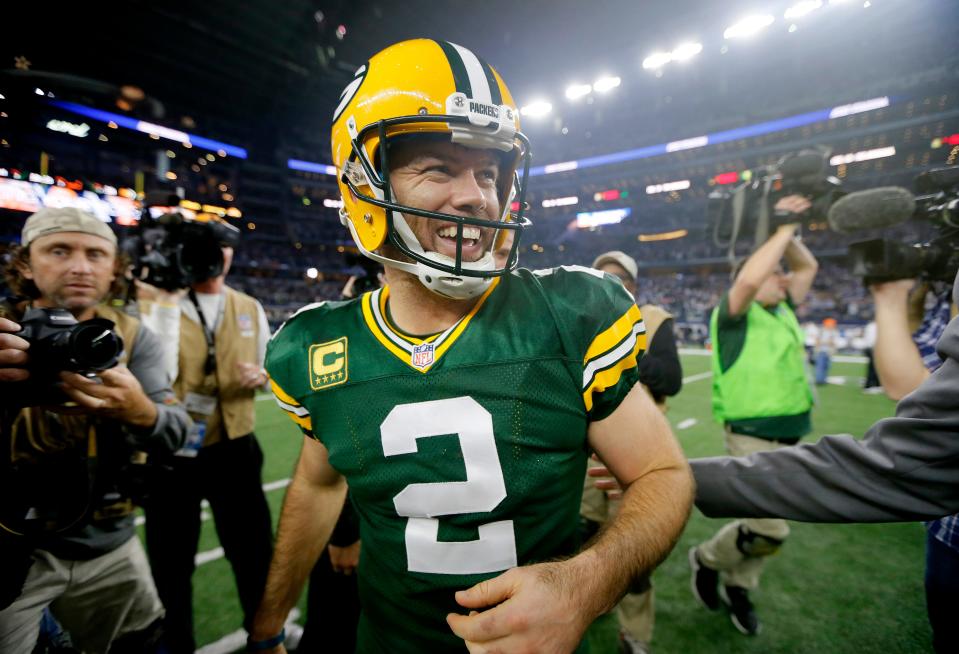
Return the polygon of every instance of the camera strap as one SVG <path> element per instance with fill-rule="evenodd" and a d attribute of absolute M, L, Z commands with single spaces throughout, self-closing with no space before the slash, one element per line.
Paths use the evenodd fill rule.
<path fill-rule="evenodd" d="M 207 323 L 194 290 L 191 288 L 188 293 L 190 299 L 196 309 L 198 316 L 207 344 L 207 356 L 204 367 L 204 374 L 209 375 L 216 371 L 216 364 L 214 340 L 214 333 Z"/>

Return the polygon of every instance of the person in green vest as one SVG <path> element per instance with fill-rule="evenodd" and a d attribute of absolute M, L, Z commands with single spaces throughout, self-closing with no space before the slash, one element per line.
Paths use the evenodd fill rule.
<path fill-rule="evenodd" d="M 813 396 L 806 373 L 804 335 L 793 310 L 805 299 L 816 275 L 819 264 L 807 248 L 796 238 L 798 223 L 780 225 L 776 232 L 745 261 L 729 290 L 712 313 L 710 323 L 712 354 L 714 418 L 724 425 L 727 451 L 737 457 L 793 445 L 810 432 Z M 712 538 L 690 549 L 691 585 L 695 597 L 709 610 L 718 610 L 723 602 L 728 606 L 733 625 L 744 634 L 756 635 L 761 626 L 748 594 L 758 586 L 766 558 L 779 550 L 790 532 L 787 522 L 777 519 L 748 519 L 734 521 L 721 528 Z M 809 199 L 799 196 L 788 196 L 777 202 L 776 211 L 800 214 L 810 207 Z M 790 270 L 787 274 L 780 264 L 784 256 Z"/>

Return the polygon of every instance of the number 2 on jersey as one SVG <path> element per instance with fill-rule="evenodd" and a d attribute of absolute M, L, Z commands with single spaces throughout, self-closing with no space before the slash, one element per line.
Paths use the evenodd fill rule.
<path fill-rule="evenodd" d="M 436 516 L 490 512 L 506 498 L 505 481 L 496 448 L 491 414 L 469 396 L 395 406 L 381 425 L 381 437 L 385 456 L 416 454 L 418 438 L 456 434 L 461 447 L 466 473 L 466 481 L 409 484 L 393 498 L 398 515 L 408 517 L 405 538 L 409 571 L 440 574 L 475 574 L 501 571 L 517 565 L 515 538 L 512 519 L 479 525 L 479 539 L 463 542 L 447 542 L 438 540 L 439 521 Z"/>

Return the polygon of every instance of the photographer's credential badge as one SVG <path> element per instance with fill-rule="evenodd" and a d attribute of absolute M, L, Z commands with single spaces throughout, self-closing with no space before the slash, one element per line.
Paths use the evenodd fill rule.
<path fill-rule="evenodd" d="M 192 392 L 188 392 L 183 402 L 184 406 L 194 419 L 186 440 L 183 446 L 175 452 L 175 456 L 190 458 L 195 458 L 203 444 L 206 431 L 206 422 L 200 416 L 210 416 L 216 408 L 217 397 Z"/>

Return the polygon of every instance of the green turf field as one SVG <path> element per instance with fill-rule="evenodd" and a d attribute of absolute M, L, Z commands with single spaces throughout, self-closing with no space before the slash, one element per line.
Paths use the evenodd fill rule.
<path fill-rule="evenodd" d="M 655 574 L 657 618 L 653 644 L 655 652 L 672 653 L 707 652 L 809 652 L 902 653 L 931 651 L 931 641 L 925 615 L 923 592 L 924 529 L 917 523 L 893 525 L 813 525 L 793 523 L 789 541 L 767 566 L 760 589 L 752 595 L 764 628 L 760 635 L 751 639 L 736 631 L 724 613 L 711 613 L 700 607 L 690 593 L 686 553 L 689 547 L 710 536 L 725 521 L 707 519 L 695 510 L 677 548 Z M 814 418 L 815 436 L 831 433 L 850 433 L 859 436 L 877 419 L 893 413 L 894 404 L 883 397 L 863 395 L 859 387 L 864 370 L 863 364 L 834 364 L 831 374 L 845 377 L 845 384 L 822 387 Z M 229 565 L 222 557 L 200 566 L 193 579 L 197 644 L 215 642 L 241 627 L 241 616 Z M 689 457 L 722 454 L 722 431 L 710 418 L 710 379 L 689 381 L 680 395 L 670 402 L 669 418 Z M 299 447 L 300 437 L 290 422 L 270 400 L 257 402 L 257 433 L 266 455 L 264 483 L 289 478 Z M 614 653 L 615 628 L 608 619 L 601 619 L 590 632 L 592 654 Z M 709 370 L 709 357 L 687 355 L 683 357 L 684 375 L 694 377 Z M 205 522 L 199 551 L 211 551 L 218 547 L 212 520 Z M 276 521 L 284 489 L 267 492 Z"/>

